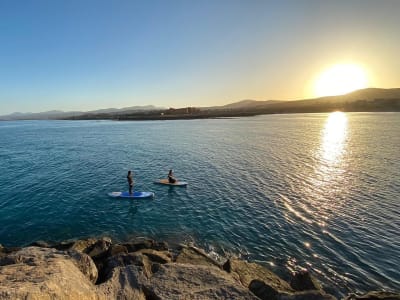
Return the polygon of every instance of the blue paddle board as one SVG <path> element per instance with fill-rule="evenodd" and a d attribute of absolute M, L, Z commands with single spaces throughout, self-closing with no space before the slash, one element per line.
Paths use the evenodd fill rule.
<path fill-rule="evenodd" d="M 180 186 L 182 187 L 187 186 L 188 183 L 183 181 L 176 181 L 175 183 L 171 183 L 167 180 L 169 179 L 161 179 L 153 183 L 159 184 L 171 186 Z"/>
<path fill-rule="evenodd" d="M 154 197 L 154 193 L 152 192 L 142 192 L 136 191 L 131 194 L 130 195 L 128 191 L 123 191 L 125 192 L 112 192 L 108 194 L 109 196 L 117 198 L 128 198 L 135 199 L 150 198 Z"/>

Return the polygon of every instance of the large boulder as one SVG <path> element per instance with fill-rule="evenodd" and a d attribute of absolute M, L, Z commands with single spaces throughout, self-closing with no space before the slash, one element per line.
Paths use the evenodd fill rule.
<path fill-rule="evenodd" d="M 76 260 L 72 258 L 64 252 L 49 248 L 27 247 L 8 256 L 9 264 L 3 265 L 0 269 L 0 299 L 84 299 L 106 299 L 95 293 L 95 287 L 92 283 L 79 269 L 76 264 Z"/>
<path fill-rule="evenodd" d="M 160 265 L 156 272 L 149 278 L 140 283 L 147 299 L 238 299 L 243 299 L 256 300 L 257 298 L 250 291 L 239 284 L 225 272 L 217 268 L 203 265 L 191 265 L 185 264 L 172 263 Z"/>

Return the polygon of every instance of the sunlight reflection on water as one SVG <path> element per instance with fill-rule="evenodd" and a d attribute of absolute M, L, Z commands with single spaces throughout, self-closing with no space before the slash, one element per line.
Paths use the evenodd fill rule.
<path fill-rule="evenodd" d="M 321 156 L 325 163 L 327 165 L 331 167 L 339 164 L 343 155 L 346 150 L 347 124 L 347 117 L 345 113 L 341 112 L 334 112 L 329 115 L 322 132 Z"/>

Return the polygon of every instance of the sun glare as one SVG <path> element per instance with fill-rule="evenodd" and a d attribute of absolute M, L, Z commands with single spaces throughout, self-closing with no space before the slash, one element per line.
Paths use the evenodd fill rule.
<path fill-rule="evenodd" d="M 321 73 L 316 80 L 314 86 L 314 92 L 317 97 L 337 95 L 348 93 L 358 89 L 366 88 L 368 83 L 367 75 L 365 70 L 361 66 L 354 64 L 337 64 Z"/>

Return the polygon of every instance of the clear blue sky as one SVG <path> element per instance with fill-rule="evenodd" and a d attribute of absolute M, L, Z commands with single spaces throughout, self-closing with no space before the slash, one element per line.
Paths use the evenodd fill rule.
<path fill-rule="evenodd" d="M 220 105 L 245 99 L 295 99 L 311 97 L 312 79 L 327 66 L 337 63 L 350 61 L 362 65 L 368 70 L 371 87 L 400 87 L 400 0 L 321 1 L 317 0 L 269 1 L 224 1 L 220 0 L 200 1 L 127 1 L 50 0 L 46 1 L 0 0 L 0 115 L 15 112 L 37 112 L 55 109 L 66 110 L 81 110 L 151 104 L 168 107 Z"/>

